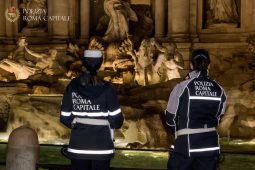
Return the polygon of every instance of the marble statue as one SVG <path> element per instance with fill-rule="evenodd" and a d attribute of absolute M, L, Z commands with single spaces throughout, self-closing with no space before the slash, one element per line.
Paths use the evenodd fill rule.
<path fill-rule="evenodd" d="M 239 17 L 238 13 L 236 0 L 208 0 L 208 10 L 207 23 L 208 25 L 212 24 L 223 23 L 238 23 L 239 21 Z"/>
<path fill-rule="evenodd" d="M 23 36 L 19 38 L 16 44 L 16 46 L 14 50 L 14 51 L 9 54 L 8 58 L 24 65 L 27 65 L 33 67 L 34 65 L 34 63 L 30 61 L 29 61 L 28 57 L 29 58 L 27 53 L 25 49 L 26 48 L 28 44 L 27 42 L 27 38 Z"/>
<path fill-rule="evenodd" d="M 119 41 L 123 40 L 127 38 L 129 33 L 129 20 L 134 21 L 138 21 L 137 15 L 136 14 L 131 8 L 129 3 L 122 0 L 105 0 L 104 3 L 104 10 L 106 14 L 110 17 L 110 19 L 107 30 L 104 35 L 103 39 L 108 42 Z"/>
<path fill-rule="evenodd" d="M 152 40 L 153 44 L 157 47 L 156 48 L 159 52 L 156 62 L 154 66 L 154 70 L 160 75 L 161 81 L 165 81 L 170 80 L 175 78 L 179 78 L 181 77 L 179 71 L 181 69 L 183 69 L 184 65 L 183 57 L 178 50 L 176 44 L 172 43 L 169 43 L 164 46 L 161 45 L 153 39 Z"/>
<path fill-rule="evenodd" d="M 67 44 L 67 54 L 73 57 L 74 58 L 80 58 L 79 51 L 80 53 L 80 50 L 77 44 L 71 41 L 70 40 Z"/>
<path fill-rule="evenodd" d="M 40 73 L 44 73 L 44 74 L 52 76 L 53 75 L 57 75 L 63 72 L 63 68 L 59 65 L 56 59 L 57 55 L 57 51 L 55 48 L 51 48 L 47 54 L 41 53 L 37 53 L 31 50 L 27 47 L 28 45 L 26 38 L 27 37 L 21 37 L 17 42 L 17 46 L 14 50 L 14 52 L 11 52 L 8 57 L 0 61 L 0 68 L 6 71 L 15 75 L 16 80 L 19 80 L 26 79 L 33 75 Z"/>
<path fill-rule="evenodd" d="M 17 46 L 14 50 L 14 51 L 9 54 L 8 58 L 6 58 L 0 61 L 0 68 L 10 73 L 14 73 L 16 80 L 26 79 L 30 76 L 34 74 L 35 74 L 36 70 L 35 65 L 32 61 L 27 60 L 26 55 L 25 49 L 28 44 L 26 38 L 27 37 L 20 37 L 17 42 Z"/>
<path fill-rule="evenodd" d="M 150 39 L 144 39 L 141 43 L 140 47 L 139 47 L 138 51 L 134 50 L 134 46 L 132 41 L 129 39 L 128 39 L 123 42 L 121 48 L 120 46 L 120 51 L 123 53 L 125 53 L 131 56 L 134 61 L 135 71 L 135 81 L 140 85 L 146 85 L 158 83 L 160 79 L 157 73 L 157 72 L 154 71 L 153 64 L 153 44 Z"/>
<path fill-rule="evenodd" d="M 38 59 L 35 65 L 37 70 L 39 70 L 47 75 L 53 76 L 54 75 L 58 74 L 63 71 L 62 67 L 60 66 L 56 60 L 58 51 L 54 48 L 50 48 L 48 52 L 49 53 L 37 53 L 31 50 L 26 47 L 26 51 L 31 55 L 37 58 Z"/>
<path fill-rule="evenodd" d="M 67 44 L 66 54 L 65 57 L 61 58 L 61 63 L 66 66 L 65 67 L 67 71 L 66 76 L 71 79 L 75 77 L 80 73 L 82 72 L 82 62 L 81 57 L 82 59 L 84 50 L 82 46 L 78 46 L 78 44 L 73 41 L 68 41 Z"/>
<path fill-rule="evenodd" d="M 104 51 L 105 48 L 104 47 L 97 39 L 98 38 L 92 37 L 90 40 L 90 42 L 88 46 L 88 49 L 91 49 Z"/>
<path fill-rule="evenodd" d="M 23 10 L 24 17 L 27 19 L 25 19 L 26 23 L 26 28 L 40 28 L 45 27 L 45 26 L 47 22 L 47 1 L 45 0 L 23 0 L 21 4 L 19 5 Z"/>
<path fill-rule="evenodd" d="M 106 49 L 102 43 L 100 42 L 99 41 L 96 37 L 92 37 L 90 40 L 88 47 L 88 49 L 93 50 L 98 50 L 102 51 L 104 59 L 103 63 L 100 69 L 101 70 L 102 70 L 106 67 L 111 67 L 112 65 L 112 61 L 108 62 L 106 61 L 105 54 Z"/>
<path fill-rule="evenodd" d="M 145 85 L 158 83 L 181 77 L 179 70 L 184 68 L 184 64 L 183 57 L 178 50 L 176 44 L 172 43 L 169 43 L 163 46 L 156 42 L 154 38 L 149 39 L 145 39 L 142 41 L 138 51 L 134 50 L 133 42 L 129 39 L 125 40 L 120 47 L 120 51 L 127 54 L 131 56 L 134 62 L 135 74 L 135 81 L 140 85 Z M 158 55 L 154 62 L 154 56 L 158 51 Z"/>
<path fill-rule="evenodd" d="M 36 70 L 35 68 L 24 65 L 21 64 L 8 59 L 4 59 L 0 61 L 0 68 L 8 72 L 13 73 L 14 73 L 14 74 L 16 78 L 16 80 L 26 79 L 30 76 L 35 74 Z"/>

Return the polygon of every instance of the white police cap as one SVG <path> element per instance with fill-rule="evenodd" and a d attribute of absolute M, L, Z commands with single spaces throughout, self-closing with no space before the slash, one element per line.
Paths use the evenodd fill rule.
<path fill-rule="evenodd" d="M 99 50 L 85 50 L 84 53 L 84 57 L 89 58 L 101 58 L 102 56 L 102 52 Z"/>

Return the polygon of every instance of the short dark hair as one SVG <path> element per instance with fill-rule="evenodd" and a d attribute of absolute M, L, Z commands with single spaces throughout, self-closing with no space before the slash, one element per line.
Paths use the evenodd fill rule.
<path fill-rule="evenodd" d="M 194 51 L 193 49 L 190 59 L 193 66 L 194 70 L 200 71 L 207 70 L 210 63 L 210 57 L 208 51 L 204 49 L 195 49 Z"/>

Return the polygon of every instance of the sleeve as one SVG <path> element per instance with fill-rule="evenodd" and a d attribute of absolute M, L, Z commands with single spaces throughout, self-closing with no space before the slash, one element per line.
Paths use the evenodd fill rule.
<path fill-rule="evenodd" d="M 124 119 L 118 100 L 117 95 L 117 90 L 112 86 L 111 85 L 110 89 L 107 94 L 107 107 L 109 115 L 108 118 L 110 125 L 112 129 L 117 129 L 121 127 L 123 123 Z"/>
<path fill-rule="evenodd" d="M 221 102 L 219 106 L 219 111 L 217 116 L 218 122 L 220 122 L 225 112 L 226 108 L 227 97 L 225 92 L 222 88 L 223 92 L 222 90 L 221 101 Z"/>
<path fill-rule="evenodd" d="M 72 110 L 72 97 L 70 84 L 69 84 L 66 89 L 64 94 L 63 97 L 61 104 L 61 108 L 60 121 L 62 123 L 69 128 L 71 128 L 73 119 Z"/>
<path fill-rule="evenodd" d="M 179 84 L 175 86 L 171 93 L 168 101 L 167 108 L 165 111 L 166 119 L 166 123 L 169 127 L 172 133 L 175 134 L 176 128 L 176 124 L 177 124 L 176 120 L 177 116 L 177 111 L 179 108 L 180 98 L 184 91 L 184 90 L 180 84 Z"/>

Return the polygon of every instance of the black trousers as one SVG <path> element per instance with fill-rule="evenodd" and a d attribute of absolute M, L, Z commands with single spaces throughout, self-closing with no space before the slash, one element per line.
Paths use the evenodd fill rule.
<path fill-rule="evenodd" d="M 110 168 L 110 160 L 92 160 L 76 159 L 71 159 L 71 162 L 72 170 L 109 170 Z"/>
<path fill-rule="evenodd" d="M 176 153 L 172 152 L 174 153 L 171 153 L 167 166 L 167 170 L 216 170 L 217 168 L 217 158 L 216 156 L 210 157 L 188 157 L 184 155 Z"/>

